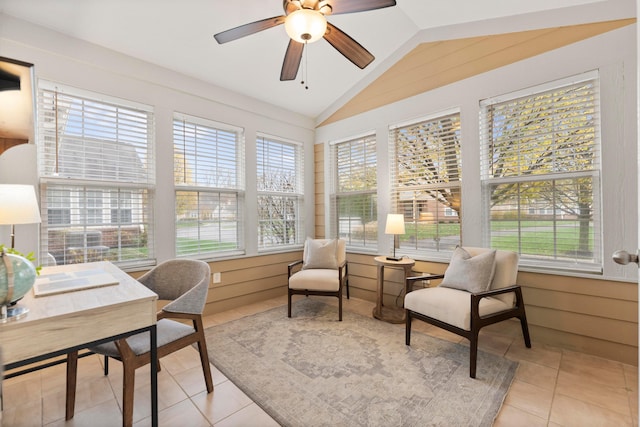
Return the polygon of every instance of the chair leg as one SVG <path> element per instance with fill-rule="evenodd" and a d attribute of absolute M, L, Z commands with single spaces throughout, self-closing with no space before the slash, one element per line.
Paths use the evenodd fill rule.
<path fill-rule="evenodd" d="M 290 289 L 288 292 L 288 317 L 291 318 L 292 307 L 292 295 Z"/>
<path fill-rule="evenodd" d="M 473 330 L 470 339 L 470 378 L 476 378 L 476 368 L 477 362 L 478 346 L 478 342 L 479 330 Z"/>
<path fill-rule="evenodd" d="M 526 314 L 522 313 L 524 314 L 519 318 L 521 323 L 522 331 L 526 347 L 531 349 L 531 343 L 526 315 Z"/>
<path fill-rule="evenodd" d="M 346 289 L 347 299 L 350 299 L 349 286 L 349 282 L 348 277 L 345 283 L 346 285 Z"/>
<path fill-rule="evenodd" d="M 410 344 L 411 331 L 412 321 L 411 316 L 409 310 L 404 310 L 406 311 L 405 334 L 405 343 L 408 347 Z"/>
<path fill-rule="evenodd" d="M 105 355 L 104 358 L 104 374 L 105 376 L 108 375 L 109 371 L 109 357 Z"/>
<path fill-rule="evenodd" d="M 72 419 L 74 415 L 76 391 L 77 377 L 77 370 L 78 352 L 76 351 L 67 354 L 66 387 L 66 398 L 65 419 L 68 420 Z"/>
<path fill-rule="evenodd" d="M 339 321 L 342 321 L 343 303 L 342 300 L 342 293 L 339 293 L 338 297 L 339 301 Z"/>
<path fill-rule="evenodd" d="M 123 397 L 122 406 L 123 418 L 122 423 L 123 427 L 132 427 L 134 404 L 135 376 L 135 368 L 130 366 L 130 364 L 123 360 Z"/>
<path fill-rule="evenodd" d="M 198 341 L 197 343 L 202 367 L 206 385 L 207 392 L 210 393 L 214 390 L 210 368 L 206 343 L 206 339 L 204 333 L 204 329 L 202 319 L 198 317 L 195 321 L 196 330 L 198 331 Z"/>

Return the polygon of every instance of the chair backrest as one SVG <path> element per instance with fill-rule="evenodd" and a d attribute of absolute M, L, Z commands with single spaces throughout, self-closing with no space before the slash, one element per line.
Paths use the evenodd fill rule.
<path fill-rule="evenodd" d="M 517 284 L 518 264 L 519 256 L 516 252 L 501 250 L 497 250 L 495 258 L 495 268 L 493 278 L 489 289 L 498 289 Z M 491 251 L 493 249 L 474 247 L 463 247 L 471 256 L 474 256 Z M 510 305 L 515 304 L 515 296 L 512 292 L 495 297 Z"/>
<path fill-rule="evenodd" d="M 320 260 L 313 260 L 309 259 L 315 255 L 309 245 L 314 243 L 318 243 L 324 245 L 332 242 L 334 239 L 315 239 L 307 238 L 304 245 L 303 258 L 303 265 L 322 265 L 324 261 Z M 344 262 L 346 261 L 346 241 L 343 239 L 336 239 L 335 260 L 336 258 L 336 268 Z"/>
<path fill-rule="evenodd" d="M 209 265 L 205 261 L 188 259 L 173 259 L 161 263 L 142 276 L 137 280 L 159 295 L 160 300 L 173 300 L 162 309 L 169 312 L 178 312 L 195 314 L 202 313 L 206 302 L 211 273 Z"/>

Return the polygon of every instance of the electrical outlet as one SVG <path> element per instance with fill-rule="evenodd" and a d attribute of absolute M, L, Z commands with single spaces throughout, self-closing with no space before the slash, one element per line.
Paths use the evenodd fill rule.
<path fill-rule="evenodd" d="M 221 281 L 221 273 L 219 272 L 215 272 L 213 275 L 213 283 L 220 283 Z"/>

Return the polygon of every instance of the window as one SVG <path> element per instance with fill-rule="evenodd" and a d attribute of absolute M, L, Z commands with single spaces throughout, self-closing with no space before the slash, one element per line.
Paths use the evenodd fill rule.
<path fill-rule="evenodd" d="M 174 152 L 174 179 L 176 187 L 175 207 L 176 217 L 176 252 L 178 256 L 203 257 L 237 254 L 243 252 L 244 158 L 244 142 L 242 129 L 204 119 L 178 114 L 174 117 L 173 130 Z"/>
<path fill-rule="evenodd" d="M 41 205 L 43 220 L 41 231 L 42 259 L 49 253 L 54 256 L 58 264 L 64 264 L 103 260 L 109 260 L 122 266 L 154 263 L 153 235 L 154 157 L 153 115 L 151 107 L 84 91 L 40 81 L 38 92 L 39 173 L 41 185 Z M 113 221 L 114 215 L 118 218 L 126 216 L 127 222 Z M 113 204 L 113 194 L 118 195 L 119 204 Z"/>
<path fill-rule="evenodd" d="M 348 246 L 355 247 L 377 249 L 377 168 L 376 141 L 374 135 L 366 135 L 345 141 L 331 144 L 332 189 L 331 209 L 335 219 L 332 225 L 331 234 L 345 239 Z"/>
<path fill-rule="evenodd" d="M 415 122 L 395 126 L 390 129 L 390 155 L 392 170 L 392 210 L 405 215 L 405 234 L 399 237 L 399 246 L 408 254 L 424 256 L 424 251 L 452 251 L 460 242 L 461 182 L 460 135 L 460 114 L 456 111 L 441 114 Z"/>
<path fill-rule="evenodd" d="M 302 225 L 303 183 L 304 175 L 303 170 L 302 145 L 298 143 L 288 142 L 281 139 L 264 135 L 258 135 L 257 142 L 257 167 L 258 249 L 270 249 L 302 243 L 304 238 L 304 230 Z"/>
<path fill-rule="evenodd" d="M 495 99 L 481 101 L 483 149 L 482 162 L 483 204 L 487 223 L 485 239 L 493 248 L 513 250 L 521 254 L 521 264 L 588 271 L 600 271 L 602 262 L 600 235 L 600 216 L 599 187 L 600 183 L 598 79 L 596 72 Z"/>

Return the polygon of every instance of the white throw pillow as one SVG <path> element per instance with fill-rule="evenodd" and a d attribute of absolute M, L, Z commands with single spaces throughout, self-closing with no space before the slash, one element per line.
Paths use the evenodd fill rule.
<path fill-rule="evenodd" d="M 302 269 L 338 269 L 337 260 L 336 256 L 337 240 L 333 239 L 331 240 L 307 238 L 305 252 L 305 257 Z"/>
<path fill-rule="evenodd" d="M 467 251 L 460 247 L 456 247 L 454 251 L 450 262 L 440 286 L 467 291 L 473 293 L 482 292 L 488 290 L 492 281 L 495 269 L 495 259 L 496 251 L 494 250 L 472 257 Z"/>

